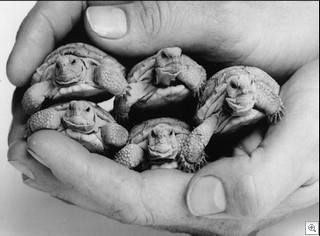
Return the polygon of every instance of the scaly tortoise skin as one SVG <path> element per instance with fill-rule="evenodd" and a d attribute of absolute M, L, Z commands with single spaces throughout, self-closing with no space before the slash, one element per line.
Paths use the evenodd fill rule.
<path fill-rule="evenodd" d="M 174 118 L 163 117 L 147 120 L 133 127 L 130 133 L 126 146 L 121 149 L 115 156 L 114 160 L 119 163 L 129 168 L 134 169 L 139 168 L 143 170 L 151 168 L 162 168 L 173 169 L 177 168 L 186 172 L 191 172 L 191 169 L 184 169 L 185 165 L 180 165 L 177 161 L 178 157 L 180 154 L 182 145 L 190 133 L 191 126 L 184 122 Z M 198 163 L 198 169 L 205 163 Z"/>
<path fill-rule="evenodd" d="M 106 111 L 101 107 L 93 102 L 73 100 L 67 103 L 59 104 L 50 107 L 39 111 L 33 114 L 25 124 L 26 137 L 39 130 L 46 129 L 56 130 L 64 134 L 77 141 L 87 148 L 91 152 L 106 154 L 113 147 L 120 148 L 125 145 L 128 137 L 128 131 L 123 127 L 116 123 L 115 119 Z"/>
<path fill-rule="evenodd" d="M 233 132 L 245 125 L 253 124 L 262 118 L 267 116 L 271 123 L 276 123 L 284 116 L 284 107 L 280 97 L 279 98 L 280 87 L 275 80 L 259 68 L 246 66 L 233 66 L 224 69 L 213 75 L 207 82 L 199 98 L 198 109 L 195 117 L 196 127 L 190 134 L 185 143 L 180 156 L 180 162 L 188 168 L 193 168 L 198 162 L 203 163 L 204 151 L 212 136 L 224 133 Z"/>
<path fill-rule="evenodd" d="M 24 94 L 22 101 L 22 105 L 26 113 L 30 115 L 41 109 L 44 102 L 51 101 L 55 101 L 62 98 L 77 99 L 87 98 L 99 95 L 106 100 L 108 98 L 123 93 L 127 85 L 125 78 L 125 69 L 117 60 L 98 49 L 90 45 L 82 43 L 71 43 L 60 47 L 55 50 L 46 57 L 42 65 L 38 67 L 31 79 L 31 85 Z"/>
<path fill-rule="evenodd" d="M 133 106 L 142 111 L 149 109 L 154 110 L 163 108 L 175 104 L 179 104 L 189 98 L 193 95 L 197 95 L 204 84 L 206 79 L 206 72 L 203 67 L 198 64 L 189 57 L 183 54 L 181 49 L 177 47 L 167 47 L 169 48 L 164 48 L 154 55 L 144 60 L 133 67 L 127 76 L 128 86 L 125 92 L 115 97 L 114 104 L 114 116 L 119 123 L 125 123 L 129 118 L 129 112 Z"/>

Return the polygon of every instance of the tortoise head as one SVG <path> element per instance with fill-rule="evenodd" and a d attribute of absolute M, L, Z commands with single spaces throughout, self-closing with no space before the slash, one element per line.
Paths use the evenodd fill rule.
<path fill-rule="evenodd" d="M 93 106 L 88 102 L 84 101 L 72 101 L 69 103 L 69 107 L 64 117 L 63 118 L 64 123 L 66 127 L 72 129 L 73 131 L 77 131 L 83 133 L 89 133 L 95 131 L 97 127 L 96 122 L 97 119 L 95 110 Z"/>
<path fill-rule="evenodd" d="M 60 56 L 56 61 L 55 70 L 55 81 L 58 85 L 63 86 L 69 86 L 70 84 L 74 84 L 80 82 L 84 78 L 86 69 L 84 62 L 79 57 L 69 54 L 68 54 Z"/>
<path fill-rule="evenodd" d="M 158 124 L 152 129 L 147 138 L 148 138 L 148 149 L 150 161 L 150 163 L 158 165 L 168 162 L 170 162 L 174 161 L 178 153 L 179 149 L 179 141 L 178 141 L 174 131 L 170 125 L 166 124 Z"/>
<path fill-rule="evenodd" d="M 183 68 L 182 62 L 181 61 L 182 51 L 180 48 L 176 47 L 168 47 L 170 48 L 165 48 L 161 50 L 156 54 L 155 58 L 155 62 L 156 82 L 155 80 L 156 85 L 160 85 L 166 87 L 170 86 L 170 85 L 176 81 L 176 78 Z"/>
<path fill-rule="evenodd" d="M 254 77 L 247 73 L 241 73 L 239 74 L 233 74 L 226 80 L 227 84 L 226 91 L 226 103 L 228 108 L 232 110 L 232 114 L 236 116 L 241 116 L 246 114 L 251 111 L 255 104 L 256 100 L 256 88 L 255 84 Z"/>

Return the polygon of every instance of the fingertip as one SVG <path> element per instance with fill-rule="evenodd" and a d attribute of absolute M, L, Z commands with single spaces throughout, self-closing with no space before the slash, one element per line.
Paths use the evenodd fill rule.
<path fill-rule="evenodd" d="M 190 183 L 187 193 L 186 199 L 189 210 L 193 215 L 200 216 L 206 216 L 223 212 L 226 208 L 226 199 L 224 187 L 222 183 L 219 179 L 214 176 L 205 176 L 194 179 Z"/>
<path fill-rule="evenodd" d="M 70 154 L 74 155 L 78 155 L 82 153 L 90 153 L 83 146 L 74 140 L 62 134 L 57 131 L 51 130 L 41 130 L 32 134 L 27 140 L 27 148 L 33 152 L 41 158 L 46 158 L 49 162 L 51 158 L 57 158 L 61 157 L 61 159 L 66 156 Z"/>
<path fill-rule="evenodd" d="M 6 67 L 8 80 L 13 84 L 20 87 L 26 85 L 29 81 L 36 68 L 40 65 L 48 54 L 53 50 L 57 43 L 63 39 L 75 26 L 78 21 L 80 20 L 81 14 L 85 6 L 84 2 L 77 1 L 71 2 L 61 2 L 55 1 L 51 2 L 39 1 L 35 5 L 24 19 L 17 33 L 16 41 L 8 59 Z"/>
<path fill-rule="evenodd" d="M 16 47 L 15 45 L 13 49 L 11 52 L 7 61 L 6 68 L 6 74 L 8 79 L 13 85 L 18 87 L 22 87 L 28 84 L 29 80 L 29 76 L 30 72 L 28 72 L 29 68 L 27 69 L 22 65 L 24 64 L 21 60 L 21 58 L 16 55 Z"/>
<path fill-rule="evenodd" d="M 16 86 L 20 87 L 24 86 L 28 84 L 32 75 L 36 69 L 44 59 L 47 55 L 54 47 L 54 38 L 50 29 L 50 25 L 43 17 L 39 12 L 35 6 L 25 18 L 22 23 L 17 33 L 16 40 L 7 61 L 6 68 L 7 77 L 12 84 Z"/>
<path fill-rule="evenodd" d="M 137 2 L 126 4 L 110 5 L 98 6 L 96 5 L 88 7 L 84 16 L 84 22 L 86 31 L 91 40 L 102 49 L 120 56 L 127 56 L 131 57 L 140 56 L 147 56 L 154 53 L 164 46 L 168 42 L 166 41 L 160 40 L 151 33 L 149 31 L 152 27 L 145 28 L 146 25 L 152 24 L 152 19 L 147 18 L 147 16 L 145 21 L 140 20 L 145 14 L 141 5 Z M 148 9 L 156 8 L 153 3 L 145 3 L 149 5 Z M 145 26 L 143 22 L 148 22 Z"/>
<path fill-rule="evenodd" d="M 26 145 L 25 141 L 19 140 L 16 141 L 11 143 L 8 149 L 7 153 L 7 157 L 9 162 L 14 161 L 19 161 L 24 157 L 27 155 L 26 150 Z"/>

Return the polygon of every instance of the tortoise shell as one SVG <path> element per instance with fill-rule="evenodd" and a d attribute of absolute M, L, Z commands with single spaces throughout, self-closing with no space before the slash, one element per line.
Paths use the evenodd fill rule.
<path fill-rule="evenodd" d="M 146 140 L 148 136 L 155 126 L 162 123 L 165 124 L 172 126 L 172 128 L 176 135 L 183 134 L 189 134 L 191 129 L 190 125 L 184 122 L 177 119 L 165 117 L 160 117 L 162 118 L 156 118 L 145 121 L 133 127 L 130 132 L 129 135 L 127 143 L 140 144 L 146 141 Z"/>

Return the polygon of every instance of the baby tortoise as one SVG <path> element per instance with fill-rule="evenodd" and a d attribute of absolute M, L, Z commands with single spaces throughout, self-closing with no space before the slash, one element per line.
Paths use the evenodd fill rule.
<path fill-rule="evenodd" d="M 117 60 L 98 49 L 87 44 L 81 43 L 71 43 L 58 48 L 48 55 L 41 66 L 37 68 L 31 79 L 31 86 L 25 93 L 22 100 L 22 105 L 26 113 L 30 115 L 41 109 L 44 102 L 51 101 L 66 97 L 71 98 L 77 98 L 90 97 L 101 94 L 105 100 L 109 97 L 123 93 L 127 85 L 125 78 L 125 69 Z"/>
<path fill-rule="evenodd" d="M 156 54 L 144 60 L 133 67 L 127 77 L 128 85 L 127 90 L 123 94 L 115 96 L 114 105 L 114 116 L 119 123 L 124 123 L 128 120 L 130 111 L 133 106 L 139 110 L 167 108 L 169 105 L 180 103 L 193 95 L 196 95 L 204 84 L 206 79 L 206 73 L 203 67 L 198 64 L 189 57 L 183 54 L 181 49 L 177 47 L 169 47 L 161 50 Z"/>
<path fill-rule="evenodd" d="M 132 169 L 135 169 L 141 167 L 141 169 L 155 168 L 180 169 L 186 172 L 192 171 L 188 169 L 184 169 L 185 165 L 179 165 L 177 162 L 177 158 L 180 154 L 182 145 L 190 133 L 191 128 L 188 124 L 177 119 L 164 117 L 162 118 L 157 118 L 145 121 L 133 127 L 128 137 L 127 145 L 120 150 L 115 156 L 115 161 Z M 205 163 L 198 163 L 199 167 Z M 201 159 L 205 161 L 205 158 Z"/>
<path fill-rule="evenodd" d="M 263 71 L 255 67 L 243 66 L 233 66 L 224 69 L 213 75 L 207 82 L 200 96 L 199 100 L 198 109 L 195 118 L 197 126 L 190 134 L 182 150 L 179 162 L 191 169 L 198 162 L 202 163 L 203 153 L 206 146 L 213 135 L 215 135 L 234 131 L 245 125 L 251 124 L 266 116 L 273 123 L 279 122 L 284 114 L 284 107 L 279 95 L 280 87 L 273 78 Z"/>
<path fill-rule="evenodd" d="M 91 152 L 105 154 L 111 147 L 123 147 L 126 143 L 128 136 L 128 131 L 123 127 L 118 124 L 110 114 L 98 105 L 92 102 L 84 101 L 75 101 L 75 100 L 68 103 L 58 104 L 35 113 L 30 117 L 25 125 L 26 133 L 26 137 L 38 130 L 47 129 L 56 130 L 74 139 L 83 145 Z"/>

